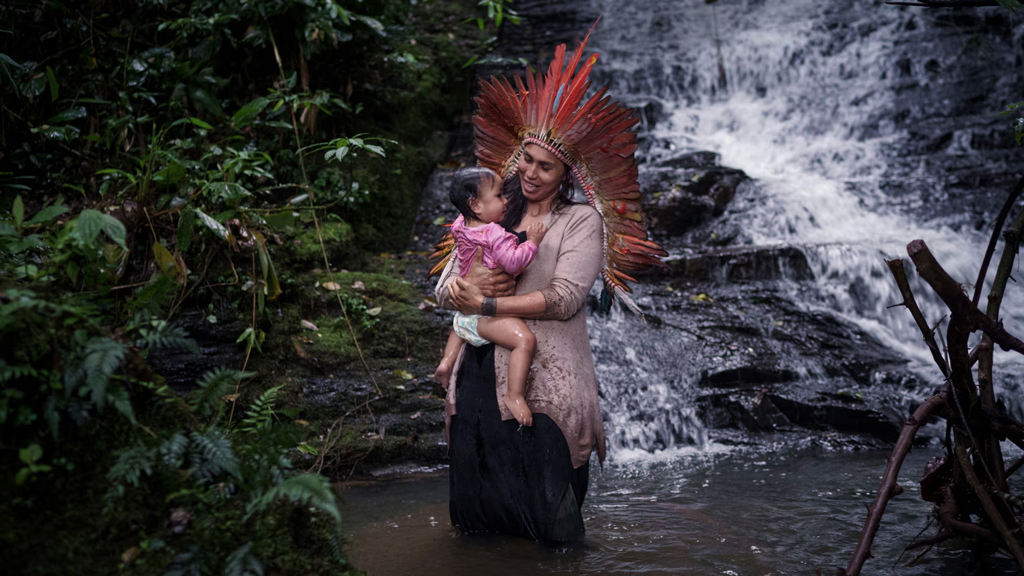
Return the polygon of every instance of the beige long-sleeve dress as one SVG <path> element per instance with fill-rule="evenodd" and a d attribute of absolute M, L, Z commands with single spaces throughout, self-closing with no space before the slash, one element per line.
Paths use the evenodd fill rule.
<path fill-rule="evenodd" d="M 604 264 L 601 239 L 602 221 L 596 210 L 584 203 L 564 207 L 552 213 L 545 222 L 549 228 L 532 263 L 517 279 L 515 294 L 521 295 L 539 291 L 545 296 L 545 311 L 542 319 L 523 319 L 536 336 L 537 347 L 527 382 L 526 401 L 533 412 L 547 414 L 561 429 L 570 450 L 573 467 L 577 468 L 588 462 L 595 447 L 602 463 L 605 455 L 605 439 L 598 399 L 598 387 L 586 324 L 585 300 Z M 507 388 L 509 350 L 496 346 L 495 355 L 496 400 L 503 421 L 514 417 L 501 400 Z M 448 286 L 459 274 L 457 259 L 452 258 L 437 284 L 436 297 L 443 307 L 447 307 Z M 456 415 L 455 386 L 457 376 L 453 374 L 446 397 L 446 415 Z"/>

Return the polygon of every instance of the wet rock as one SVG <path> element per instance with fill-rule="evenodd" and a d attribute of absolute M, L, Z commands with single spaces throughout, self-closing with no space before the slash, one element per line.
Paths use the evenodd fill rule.
<path fill-rule="evenodd" d="M 771 401 L 786 417 L 789 421 L 806 428 L 815 429 L 829 429 L 845 432 L 867 433 L 889 442 L 894 442 L 900 433 L 902 420 L 895 410 L 876 410 L 853 407 L 839 404 L 814 402 L 805 402 L 780 395 L 770 395 Z"/>
<path fill-rule="evenodd" d="M 699 385 L 704 388 L 725 388 L 737 386 L 744 386 L 792 381 L 798 378 L 798 374 L 790 370 L 753 365 L 729 369 L 711 373 L 705 371 L 700 380 Z"/>
<path fill-rule="evenodd" d="M 215 323 L 209 320 L 211 314 L 198 310 L 183 310 L 175 316 L 175 321 L 187 331 L 190 338 L 194 339 L 198 345 L 201 353 L 197 355 L 187 350 L 179 349 L 164 349 L 156 352 L 146 359 L 156 372 L 164 377 L 168 385 L 177 390 L 191 389 L 206 372 L 224 366 L 241 366 L 245 357 L 245 349 L 236 342 L 237 338 L 249 325 L 239 320 L 224 320 L 223 313 Z"/>
<path fill-rule="evenodd" d="M 724 393 L 702 396 L 698 401 L 698 409 L 702 419 L 712 428 L 737 428 L 752 432 L 773 432 L 792 428 L 791 423 L 781 411 L 765 395 L 744 395 Z"/>
<path fill-rule="evenodd" d="M 750 247 L 723 249 L 682 257 L 668 262 L 672 274 L 693 282 L 709 281 L 717 283 L 790 280 L 797 281 L 813 280 L 814 276 L 802 250 L 793 246 L 774 246 L 770 247 Z"/>
<path fill-rule="evenodd" d="M 894 442 L 901 429 L 903 420 L 897 407 L 884 401 L 847 403 L 839 394 L 817 393 L 810 387 L 801 385 L 769 390 L 720 393 L 704 395 L 697 399 L 698 412 L 703 420 L 712 428 L 731 428 L 755 432 L 793 431 L 797 429 L 824 430 L 869 435 L 885 442 Z"/>
<path fill-rule="evenodd" d="M 653 227 L 661 234 L 680 235 L 707 222 L 711 218 L 721 215 L 734 197 L 738 186 L 750 178 L 740 170 L 719 166 L 719 155 L 713 152 L 700 151 L 683 154 L 659 161 L 655 166 L 645 168 L 640 175 L 640 185 L 646 201 L 645 209 L 651 218 Z"/>

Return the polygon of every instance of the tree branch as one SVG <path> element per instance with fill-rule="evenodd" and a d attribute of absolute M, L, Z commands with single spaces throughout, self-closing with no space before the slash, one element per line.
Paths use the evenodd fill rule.
<path fill-rule="evenodd" d="M 940 523 L 948 530 L 955 534 L 973 537 L 977 539 L 987 540 L 998 545 L 998 536 L 986 528 L 970 522 L 964 522 L 959 520 L 959 513 L 955 496 L 950 486 L 947 485 L 944 490 L 943 504 L 939 508 L 937 515 Z"/>
<path fill-rule="evenodd" d="M 1003 517 L 997 509 L 988 492 L 981 483 L 976 474 L 962 442 L 957 442 L 955 448 L 956 454 L 968 482 L 971 486 L 988 517 L 992 522 L 1018 564 L 1018 568 L 1024 575 L 1024 549 L 1019 541 L 1010 531 Z"/>
<path fill-rule="evenodd" d="M 938 366 L 944 377 L 948 378 L 951 374 L 934 337 L 934 331 L 929 325 L 919 308 L 908 281 L 904 267 L 904 262 L 901 258 L 894 260 L 885 260 L 895 280 L 903 298 L 903 304 L 911 313 L 924 338 L 924 340 L 931 352 L 933 359 Z"/>
<path fill-rule="evenodd" d="M 1003 225 L 1017 199 L 1024 190 L 1024 177 L 1022 177 L 1011 192 L 1000 211 L 995 222 L 993 230 L 979 273 L 978 278 L 975 284 L 975 290 L 972 301 L 976 306 L 979 304 L 981 292 L 989 264 L 997 243 L 998 238 L 1001 234 Z"/>
<path fill-rule="evenodd" d="M 915 264 L 919 274 L 933 289 L 946 304 L 954 315 L 961 315 L 970 330 L 981 330 L 990 336 L 993 341 L 1006 351 L 1012 350 L 1024 355 L 1024 342 L 1007 332 L 999 321 L 990 318 L 973 305 L 956 281 L 939 265 L 923 240 L 918 239 L 911 242 L 907 247 L 908 253 Z"/>
<path fill-rule="evenodd" d="M 918 430 L 935 410 L 947 401 L 948 385 L 943 385 L 937 393 L 920 405 L 905 423 L 887 463 L 875 500 L 869 511 L 856 548 L 845 572 L 846 576 L 858 576 L 865 562 L 870 556 L 870 548 L 889 500 L 895 495 L 897 478 L 902 464 L 910 450 L 914 436 Z"/>

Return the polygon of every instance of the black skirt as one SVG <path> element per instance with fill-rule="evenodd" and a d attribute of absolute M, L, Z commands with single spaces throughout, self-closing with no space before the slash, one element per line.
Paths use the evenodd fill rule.
<path fill-rule="evenodd" d="M 496 400 L 495 385 L 494 344 L 479 347 L 467 346 L 456 384 L 456 414 L 451 420 L 449 445 L 450 467 L 450 513 L 452 524 L 464 532 L 496 532 L 522 536 L 545 542 L 580 541 L 585 534 L 581 509 L 588 485 L 589 463 L 574 469 L 564 435 L 554 421 L 545 414 L 533 414 L 533 426 L 521 428 L 516 420 L 502 421 Z"/>

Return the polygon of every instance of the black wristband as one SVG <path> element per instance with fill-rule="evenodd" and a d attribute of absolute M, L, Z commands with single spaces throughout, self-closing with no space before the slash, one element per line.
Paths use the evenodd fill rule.
<path fill-rule="evenodd" d="M 488 316 L 496 316 L 497 311 L 496 298 L 490 297 L 486 297 L 483 301 L 481 307 L 481 315 Z"/>

